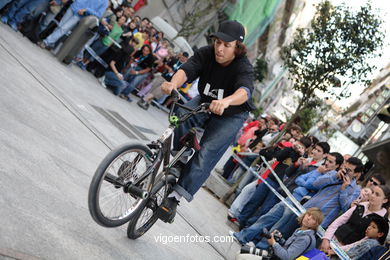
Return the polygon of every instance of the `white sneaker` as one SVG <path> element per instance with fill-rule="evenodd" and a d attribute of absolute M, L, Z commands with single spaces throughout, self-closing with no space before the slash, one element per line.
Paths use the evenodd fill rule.
<path fill-rule="evenodd" d="M 256 246 L 253 241 L 249 241 L 251 242 L 247 242 L 245 245 L 245 246 L 252 247 L 256 247 Z"/>
<path fill-rule="evenodd" d="M 105 78 L 105 76 L 98 78 L 98 80 L 103 87 L 106 88 L 107 88 L 107 87 L 104 82 Z"/>

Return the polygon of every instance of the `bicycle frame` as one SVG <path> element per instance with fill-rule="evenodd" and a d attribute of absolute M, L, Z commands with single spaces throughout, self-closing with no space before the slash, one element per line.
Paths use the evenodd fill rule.
<path fill-rule="evenodd" d="M 146 145 L 152 150 L 158 150 L 149 157 L 153 160 L 153 164 L 149 167 L 147 171 L 140 176 L 132 185 L 137 186 L 147 177 L 151 174 L 153 174 L 152 179 L 152 183 L 155 183 L 155 178 L 157 174 L 162 162 L 163 162 L 163 172 L 165 176 L 169 176 L 169 170 L 180 158 L 187 149 L 191 148 L 189 145 L 185 144 L 181 149 L 174 157 L 170 162 L 170 154 L 172 142 L 172 135 L 176 127 L 181 123 L 187 120 L 191 116 L 201 112 L 206 112 L 209 105 L 208 103 L 203 103 L 194 109 L 190 108 L 178 103 L 179 98 L 177 93 L 173 92 L 172 96 L 174 100 L 170 109 L 169 116 L 169 120 L 170 124 L 160 137 L 156 141 L 152 141 L 151 143 Z M 173 116 L 173 112 L 176 106 L 180 107 L 190 112 L 184 115 L 180 118 L 174 115 Z M 167 177 L 166 182 L 170 181 L 175 180 L 173 175 L 171 179 Z"/>

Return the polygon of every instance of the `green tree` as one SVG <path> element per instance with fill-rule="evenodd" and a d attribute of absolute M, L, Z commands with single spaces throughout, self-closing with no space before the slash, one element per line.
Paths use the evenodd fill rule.
<path fill-rule="evenodd" d="M 336 94 L 335 90 L 341 86 L 346 87 L 352 84 L 361 83 L 366 84 L 370 81 L 366 78 L 375 67 L 369 64 L 370 59 L 379 55 L 382 48 L 384 35 L 381 29 L 383 22 L 381 18 L 375 14 L 369 3 L 357 11 L 353 11 L 344 5 L 334 6 L 327 0 L 320 3 L 317 7 L 316 13 L 311 22 L 310 28 L 299 28 L 294 35 L 292 42 L 281 49 L 281 56 L 289 73 L 289 77 L 293 82 L 293 89 L 300 92 L 301 96 L 296 110 L 289 122 L 290 123 L 305 109 L 318 107 L 319 103 L 314 91 L 318 90 L 340 99 L 346 96 L 345 92 L 341 94 Z"/>
<path fill-rule="evenodd" d="M 255 80 L 259 81 L 257 82 L 262 82 L 265 78 L 267 74 L 268 70 L 268 64 L 266 60 L 264 58 L 260 57 L 256 59 L 254 68 Z"/>

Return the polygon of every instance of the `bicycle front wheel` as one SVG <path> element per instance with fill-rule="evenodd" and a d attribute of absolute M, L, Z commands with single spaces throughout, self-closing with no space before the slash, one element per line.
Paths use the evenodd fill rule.
<path fill-rule="evenodd" d="M 99 165 L 94 175 L 89 188 L 88 201 L 89 210 L 92 217 L 98 224 L 107 227 L 114 227 L 122 225 L 129 221 L 132 217 L 147 199 L 144 200 L 128 193 L 125 190 L 126 183 L 134 183 L 150 167 L 152 163 L 149 158 L 152 153 L 148 147 L 140 144 L 126 144 L 115 149 L 108 154 Z M 152 180 L 153 174 L 149 174 L 137 187 L 143 190 L 150 191 L 152 187 Z"/>

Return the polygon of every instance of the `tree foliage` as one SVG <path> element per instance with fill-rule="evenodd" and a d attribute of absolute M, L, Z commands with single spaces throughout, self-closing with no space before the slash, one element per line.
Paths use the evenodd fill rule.
<path fill-rule="evenodd" d="M 258 82 L 262 82 L 265 78 L 267 74 L 268 70 L 268 65 L 267 61 L 263 58 L 258 58 L 255 63 L 254 70 L 255 78 Z"/>
<path fill-rule="evenodd" d="M 330 1 L 324 1 L 317 6 L 317 11 L 311 23 L 311 27 L 298 29 L 291 43 L 283 48 L 281 54 L 284 64 L 289 72 L 289 76 L 293 81 L 293 88 L 302 93 L 302 100 L 300 103 L 299 109 L 309 106 L 314 107 L 318 105 L 315 99 L 315 89 L 335 95 L 333 88 L 358 83 L 368 84 L 367 76 L 375 67 L 369 65 L 368 60 L 379 55 L 379 51 L 383 45 L 383 40 L 384 36 L 381 30 L 381 26 L 383 22 L 380 17 L 374 14 L 370 4 L 362 7 L 358 11 L 354 12 L 344 5 L 336 7 L 331 5 Z M 335 98 L 342 98 L 344 94 L 340 94 Z M 337 79 L 342 78 L 342 83 Z"/>
<path fill-rule="evenodd" d="M 344 5 L 334 6 L 327 0 L 317 6 L 316 13 L 309 28 L 298 28 L 291 43 L 281 49 L 281 56 L 289 73 L 289 77 L 293 82 L 293 88 L 302 94 L 296 110 L 290 121 L 294 120 L 304 109 L 318 107 L 319 101 L 315 94 L 316 89 L 340 99 L 349 94 L 342 93 L 337 95 L 335 91 L 342 86 L 346 87 L 352 84 L 361 83 L 365 84 L 369 83 L 368 76 L 376 67 L 369 64 L 369 59 L 379 56 L 382 48 L 384 35 L 381 29 L 383 21 L 372 9 L 370 3 L 355 12 Z"/>

